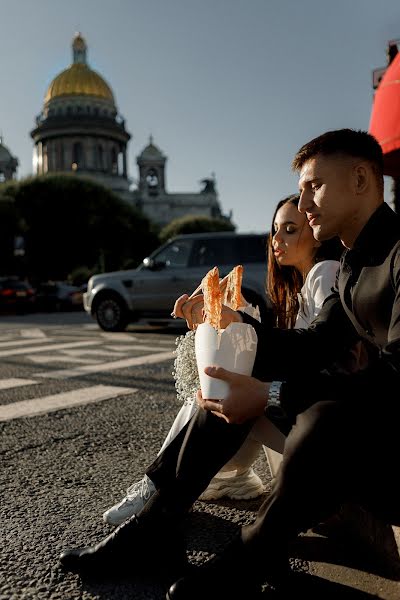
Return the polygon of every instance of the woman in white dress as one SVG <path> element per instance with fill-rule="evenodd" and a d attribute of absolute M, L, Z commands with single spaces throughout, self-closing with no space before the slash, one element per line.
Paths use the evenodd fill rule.
<path fill-rule="evenodd" d="M 278 203 L 274 213 L 268 243 L 268 272 L 267 287 L 272 306 L 272 314 L 277 326 L 285 328 L 306 328 L 318 314 L 326 297 L 330 294 L 335 282 L 339 256 L 343 249 L 338 239 L 320 243 L 314 238 L 306 217 L 297 210 L 299 195 L 291 195 Z M 220 471 L 212 480 L 199 500 L 213 500 L 224 496 L 234 499 L 245 499 L 257 497 L 265 491 L 264 485 L 252 466 L 267 438 L 271 440 L 271 447 L 279 447 L 282 443 L 282 434 L 263 416 L 256 424 L 239 451 Z M 174 369 L 175 384 L 178 398 L 184 402 L 161 448 L 160 454 L 197 410 L 195 398 L 199 383 L 194 350 L 194 325 L 188 322 L 189 331 L 178 339 Z M 128 488 L 126 497 L 103 513 L 103 520 L 112 525 L 118 525 L 139 511 L 155 490 L 152 482 L 147 475 Z M 264 446 L 272 474 L 276 471 L 280 456 Z M 249 305 L 245 305 L 240 309 L 255 316 L 258 309 Z M 182 305 L 182 297 L 176 303 Z"/>

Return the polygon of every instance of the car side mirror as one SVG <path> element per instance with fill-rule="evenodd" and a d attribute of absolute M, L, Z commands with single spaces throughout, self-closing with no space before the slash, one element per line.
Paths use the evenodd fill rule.
<path fill-rule="evenodd" d="M 143 266 L 148 269 L 152 269 L 153 265 L 154 265 L 154 261 L 153 259 L 149 257 L 145 257 L 142 262 L 143 262 Z"/>
<path fill-rule="evenodd" d="M 167 263 L 164 261 L 157 261 L 149 257 L 145 257 L 147 258 L 143 259 L 143 264 L 145 268 L 156 271 L 161 270 L 165 268 Z"/>

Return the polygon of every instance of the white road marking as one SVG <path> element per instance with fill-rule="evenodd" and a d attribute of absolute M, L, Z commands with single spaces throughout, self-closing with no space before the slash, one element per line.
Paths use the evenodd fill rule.
<path fill-rule="evenodd" d="M 135 336 L 130 335 L 127 333 L 103 332 L 102 331 L 101 336 L 109 340 L 116 341 L 120 341 L 129 342 L 130 340 L 135 341 L 140 341 L 138 340 L 140 339 Z"/>
<path fill-rule="evenodd" d="M 136 350 L 153 351 L 157 349 L 157 344 L 151 345 L 133 344 L 129 346 L 117 346 L 119 347 L 106 346 L 106 348 L 108 348 L 112 350 L 116 350 L 117 348 L 121 351 L 128 352 L 134 350 Z"/>
<path fill-rule="evenodd" d="M 38 339 L 30 339 L 28 342 L 25 338 L 25 340 L 15 340 L 15 338 L 11 341 L 0 342 L 0 348 L 14 347 L 19 346 L 23 346 L 29 344 L 40 344 L 44 342 L 45 341 L 46 343 L 51 341 L 51 338 L 46 338 L 46 341 L 42 338 Z"/>
<path fill-rule="evenodd" d="M 83 405 L 117 397 L 123 395 L 131 394 L 136 392 L 138 388 L 131 388 L 111 386 L 98 385 L 67 392 L 29 400 L 17 402 L 0 407 L 0 421 L 6 421 L 17 418 L 34 416 L 67 408 L 79 405 Z"/>
<path fill-rule="evenodd" d="M 80 349 L 66 350 L 62 353 L 67 354 L 72 356 L 91 355 L 110 357 L 114 355 L 118 357 L 118 356 L 125 352 L 116 348 L 115 348 L 111 350 L 97 349 Z"/>
<path fill-rule="evenodd" d="M 6 389 L 10 389 L 15 387 L 19 387 L 21 386 L 38 384 L 39 382 L 33 380 L 17 378 L 11 378 L 7 379 L 0 379 L 0 390 Z"/>
<path fill-rule="evenodd" d="M 31 328 L 29 329 L 24 329 L 20 330 L 20 334 L 22 337 L 29 338 L 44 338 L 48 337 L 46 335 L 41 329 L 37 328 Z"/>
<path fill-rule="evenodd" d="M 64 363 L 62 362 L 85 364 L 97 364 L 101 362 L 101 359 L 89 358 L 84 358 L 74 357 L 62 353 L 54 355 L 48 355 L 28 356 L 27 359 L 37 364 L 45 364 L 55 362 Z"/>
<path fill-rule="evenodd" d="M 126 352 L 130 352 L 133 350 L 147 350 L 150 352 L 154 352 L 155 349 L 156 351 L 157 345 L 155 344 L 152 346 L 146 346 L 143 344 L 132 344 L 132 346 L 119 346 L 117 347 L 121 350 L 122 349 Z M 111 346 L 107 346 L 107 348 L 111 348 Z"/>
<path fill-rule="evenodd" d="M 174 358 L 175 354 L 170 351 L 118 360 L 111 362 L 100 363 L 99 365 L 87 365 L 73 369 L 66 369 L 32 374 L 34 377 L 53 378 L 57 378 L 66 379 L 81 376 L 86 374 L 121 369 L 129 367 L 155 363 L 165 361 Z"/>
<path fill-rule="evenodd" d="M 61 349 L 68 348 L 83 346 L 95 345 L 99 345 L 103 342 L 100 340 L 93 341 L 87 340 L 88 341 L 72 342 L 68 343 L 52 344 L 47 344 L 40 347 L 26 347 L 21 349 L 15 350 L 6 350 L 0 351 L 0 357 L 4 356 L 8 356 L 21 354 L 26 354 L 34 352 L 39 352 L 52 351 Z M 29 342 L 30 344 L 34 342 L 34 340 Z M 40 340 L 36 340 L 37 342 Z"/>

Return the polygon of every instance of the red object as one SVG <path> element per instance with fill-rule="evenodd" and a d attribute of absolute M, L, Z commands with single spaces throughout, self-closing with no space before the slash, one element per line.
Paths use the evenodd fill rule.
<path fill-rule="evenodd" d="M 400 177 L 400 51 L 387 68 L 375 93 L 369 127 L 369 131 L 378 141 L 383 149 L 384 159 L 384 174 L 394 177 Z"/>

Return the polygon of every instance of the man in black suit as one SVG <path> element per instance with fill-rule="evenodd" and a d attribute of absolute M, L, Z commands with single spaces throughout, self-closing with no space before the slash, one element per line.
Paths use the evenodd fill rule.
<path fill-rule="evenodd" d="M 296 153 L 292 167 L 299 173 L 300 211 L 306 214 L 315 238 L 322 241 L 338 235 L 344 245 L 336 292 L 327 298 L 320 314 L 308 330 L 283 330 L 259 324 L 244 314 L 223 309 L 224 324 L 234 321 L 251 322 L 258 334 L 257 358 L 252 377 L 234 374 L 215 367 L 208 367 L 208 375 L 226 380 L 230 389 L 228 397 L 220 402 L 203 398 L 198 393 L 198 403 L 202 408 L 146 472 L 158 490 L 141 512 L 96 546 L 65 551 L 60 559 L 64 568 L 84 571 L 99 567 L 112 571 L 121 566 L 136 571 L 151 565 L 152 569 L 165 568 L 171 578 L 177 579 L 167 593 L 168 600 L 251 597 L 265 580 L 282 587 L 289 581 L 288 543 L 299 534 L 334 514 L 343 502 L 358 502 L 392 522 L 398 521 L 399 496 L 395 479 L 399 455 L 397 439 L 400 420 L 400 403 L 397 392 L 400 382 L 400 219 L 383 200 L 383 153 L 376 140 L 366 132 L 344 129 L 325 133 L 306 144 Z M 288 433 L 282 464 L 269 495 L 261 507 L 254 523 L 241 529 L 237 537 L 220 556 L 203 567 L 185 573 L 185 553 L 179 528 L 184 516 L 215 474 L 239 448 L 255 420 L 265 414 Z M 369 349 L 368 366 L 356 372 L 346 374 L 325 370 L 352 345 L 361 338 Z M 201 299 L 189 300 L 186 295 L 177 301 L 174 312 L 190 324 L 201 321 Z M 371 485 L 371 472 L 379 473 L 379 485 Z M 371 452 L 371 444 L 380 451 Z"/>

